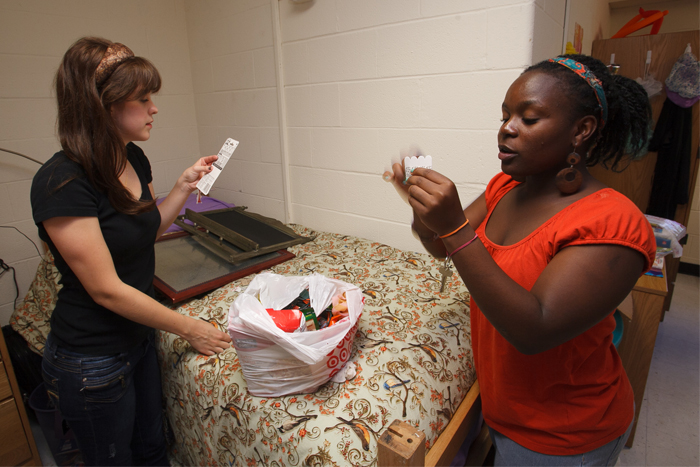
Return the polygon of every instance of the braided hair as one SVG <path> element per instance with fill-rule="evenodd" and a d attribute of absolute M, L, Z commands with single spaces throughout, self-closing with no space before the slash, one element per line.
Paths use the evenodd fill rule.
<path fill-rule="evenodd" d="M 601 83 L 607 100 L 608 114 L 604 127 L 600 128 L 601 112 L 595 92 L 587 82 L 571 70 L 557 63 L 546 60 L 531 66 L 523 72 L 538 71 L 557 77 L 561 81 L 571 98 L 569 104 L 575 119 L 588 115 L 593 115 L 598 121 L 598 127 L 594 136 L 595 143 L 588 155 L 586 162 L 587 166 L 601 165 L 606 168 L 616 169 L 622 160 L 636 160 L 646 154 L 651 132 L 651 108 L 647 94 L 643 87 L 634 80 L 618 75 L 613 75 L 601 61 L 590 56 L 575 54 L 563 55 L 586 66 Z"/>

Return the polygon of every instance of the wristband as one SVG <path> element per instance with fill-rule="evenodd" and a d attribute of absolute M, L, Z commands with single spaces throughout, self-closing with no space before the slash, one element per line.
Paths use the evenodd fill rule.
<path fill-rule="evenodd" d="M 449 259 L 451 258 L 458 252 L 464 248 L 468 246 L 478 238 L 478 234 L 474 234 L 476 235 L 468 241 L 462 245 L 456 248 L 455 250 L 448 254 L 447 258 Z"/>
<path fill-rule="evenodd" d="M 469 222 L 468 218 L 462 225 L 453 231 L 447 234 L 439 236 L 440 239 L 445 238 L 450 236 L 453 235 L 466 226 Z"/>

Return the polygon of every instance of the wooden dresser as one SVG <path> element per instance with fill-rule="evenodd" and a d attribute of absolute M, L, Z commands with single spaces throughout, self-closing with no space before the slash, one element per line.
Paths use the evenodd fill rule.
<path fill-rule="evenodd" d="M 658 330 L 664 307 L 664 303 L 668 290 L 666 275 L 666 268 L 664 268 L 664 277 L 655 277 L 647 275 L 640 277 L 631 293 L 633 304 L 633 315 L 631 320 L 623 315 L 624 329 L 621 341 L 618 347 L 618 351 L 634 392 L 636 408 L 633 427 L 626 446 L 631 448 L 635 439 L 636 428 L 643 401 Z"/>
<path fill-rule="evenodd" d="M 20 392 L 11 363 L 7 347 L 2 332 L 0 332 L 0 465 L 5 466 L 34 465 L 41 466 L 41 461 L 32 433 Z"/>
<path fill-rule="evenodd" d="M 645 76 L 645 72 L 662 83 L 669 75 L 671 70 L 689 44 L 696 57 L 700 48 L 700 31 L 694 30 L 664 34 L 634 36 L 616 39 L 597 40 L 593 42 L 591 55 L 606 64 L 610 63 L 611 55 L 615 53 L 615 62 L 620 65 L 619 74 L 633 80 Z M 640 160 L 634 161 L 622 172 L 606 170 L 598 166 L 591 168 L 590 172 L 603 183 L 627 196 L 646 214 L 651 197 L 657 157 L 657 152 L 650 152 Z M 692 107 L 692 127 L 690 163 L 688 168 L 689 180 L 689 200 L 693 199 L 700 168 L 700 157 L 696 157 L 700 152 L 700 103 L 696 102 Z M 668 255 L 666 265 L 666 293 L 661 318 L 670 308 L 674 286 L 681 259 L 675 259 Z M 691 221 L 691 202 L 677 206 L 675 216 L 671 219 L 687 227 Z M 666 97 L 665 85 L 664 89 L 650 100 L 654 122 L 658 122 Z M 646 65 L 646 58 L 648 53 L 652 54 L 651 64 Z"/>

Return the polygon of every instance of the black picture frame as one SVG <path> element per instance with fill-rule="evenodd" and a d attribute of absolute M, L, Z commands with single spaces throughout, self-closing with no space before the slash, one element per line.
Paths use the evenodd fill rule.
<path fill-rule="evenodd" d="M 153 284 L 156 292 L 165 297 L 166 301 L 175 304 L 208 292 L 248 275 L 257 273 L 263 270 L 294 258 L 294 254 L 284 249 L 274 251 L 252 257 L 234 264 L 213 253 L 198 242 L 189 234 L 185 232 L 180 232 L 162 237 L 155 244 L 156 268 Z"/>
<path fill-rule="evenodd" d="M 265 254 L 287 248 L 293 245 L 305 243 L 315 238 L 297 235 L 292 229 L 276 219 L 246 211 L 247 207 L 243 206 L 236 207 L 209 211 L 200 213 L 187 209 L 184 215 L 179 216 L 175 219 L 175 223 L 188 233 L 203 246 L 227 261 L 234 264 Z"/>

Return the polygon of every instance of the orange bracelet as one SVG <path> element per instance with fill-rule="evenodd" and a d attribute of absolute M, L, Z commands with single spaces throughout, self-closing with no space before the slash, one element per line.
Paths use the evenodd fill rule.
<path fill-rule="evenodd" d="M 469 222 L 469 220 L 467 219 L 464 224 L 463 224 L 455 230 L 447 234 L 439 236 L 440 239 L 445 238 L 455 234 L 456 233 L 466 226 Z"/>

